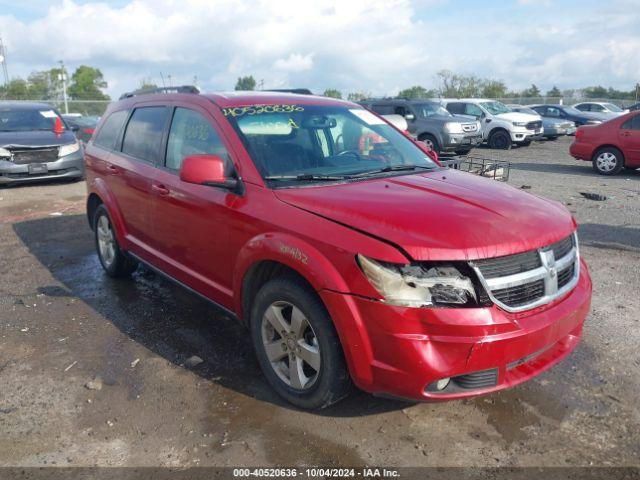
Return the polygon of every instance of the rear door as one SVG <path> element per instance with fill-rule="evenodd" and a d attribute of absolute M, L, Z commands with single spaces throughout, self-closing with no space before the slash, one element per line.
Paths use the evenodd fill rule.
<path fill-rule="evenodd" d="M 214 120 L 207 111 L 197 105 L 177 103 L 173 111 L 166 143 L 166 154 L 153 182 L 154 210 L 154 234 L 157 239 L 159 267 L 173 277 L 224 306 L 230 307 L 232 303 L 232 270 L 236 252 L 230 251 L 229 240 L 230 225 L 238 220 L 233 207 L 240 197 L 224 189 L 181 182 L 178 172 L 185 157 L 196 154 L 214 154 L 226 160 L 229 172 L 233 171 L 234 167 L 228 150 Z"/>
<path fill-rule="evenodd" d="M 169 107 L 150 105 L 136 107 L 129 118 L 122 138 L 121 147 L 112 153 L 108 159 L 107 169 L 110 177 L 110 184 L 117 201 L 124 220 L 127 233 L 127 240 L 131 242 L 131 250 L 145 259 L 153 261 L 153 252 L 157 245 L 154 239 L 152 228 L 152 211 L 153 207 L 152 196 L 152 179 L 156 170 L 156 163 L 163 160 L 160 158 L 162 142 L 169 116 Z"/>
<path fill-rule="evenodd" d="M 619 131 L 619 142 L 624 154 L 626 163 L 627 166 L 636 167 L 640 167 L 640 114 L 638 114 L 623 123 Z"/>

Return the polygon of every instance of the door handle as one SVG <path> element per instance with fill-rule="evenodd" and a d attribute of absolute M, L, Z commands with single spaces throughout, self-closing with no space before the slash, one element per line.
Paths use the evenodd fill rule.
<path fill-rule="evenodd" d="M 620 134 L 623 136 L 627 137 L 631 136 L 631 133 L 627 131 L 624 131 Z"/>
<path fill-rule="evenodd" d="M 158 194 L 164 196 L 168 195 L 170 194 L 170 190 L 168 188 L 161 184 L 152 184 L 152 190 Z"/>
<path fill-rule="evenodd" d="M 106 168 L 109 174 L 118 174 L 120 173 L 120 169 L 117 167 L 111 164 L 107 164 Z"/>

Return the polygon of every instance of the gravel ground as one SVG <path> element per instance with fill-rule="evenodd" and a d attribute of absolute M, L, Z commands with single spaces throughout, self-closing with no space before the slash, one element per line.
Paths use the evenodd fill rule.
<path fill-rule="evenodd" d="M 85 183 L 56 183 L 0 189 L 0 466 L 204 466 L 293 465 L 352 466 L 368 465 L 411 466 L 640 466 L 640 349 L 640 171 L 626 171 L 612 179 L 596 175 L 587 163 L 573 160 L 568 154 L 569 138 L 502 152 L 479 149 L 477 153 L 513 162 L 510 184 L 565 203 L 580 222 L 581 251 L 590 266 L 594 282 L 593 310 L 587 321 L 582 343 L 565 361 L 530 382 L 510 390 L 477 399 L 436 404 L 411 404 L 380 399 L 361 393 L 320 413 L 301 412 L 283 403 L 270 390 L 260 374 L 245 330 L 198 298 L 143 270 L 131 280 L 117 281 L 105 277 L 98 263 L 84 213 Z M 580 192 L 597 193 L 608 197 L 603 202 L 585 199 Z M 184 363 L 194 354 L 205 361 L 194 367 Z"/>

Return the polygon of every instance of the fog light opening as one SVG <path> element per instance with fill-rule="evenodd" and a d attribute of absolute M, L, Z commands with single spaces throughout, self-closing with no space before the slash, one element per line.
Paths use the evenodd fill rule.
<path fill-rule="evenodd" d="M 449 378 L 445 378 L 438 380 L 436 383 L 436 390 L 440 391 L 445 389 L 449 384 L 451 379 Z"/>

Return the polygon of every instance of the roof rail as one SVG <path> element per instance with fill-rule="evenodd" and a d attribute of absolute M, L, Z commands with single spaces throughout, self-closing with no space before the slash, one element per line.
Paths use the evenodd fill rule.
<path fill-rule="evenodd" d="M 290 93 L 306 95 L 313 95 L 313 94 L 309 89 L 303 88 L 294 88 L 290 89 L 274 89 L 262 90 L 268 92 Z"/>
<path fill-rule="evenodd" d="M 160 93 L 180 93 L 199 94 L 200 92 L 199 88 L 195 86 L 191 85 L 182 85 L 184 86 L 179 86 L 161 87 L 149 89 L 139 90 L 134 91 L 125 93 L 119 97 L 120 100 L 140 95 Z"/>

